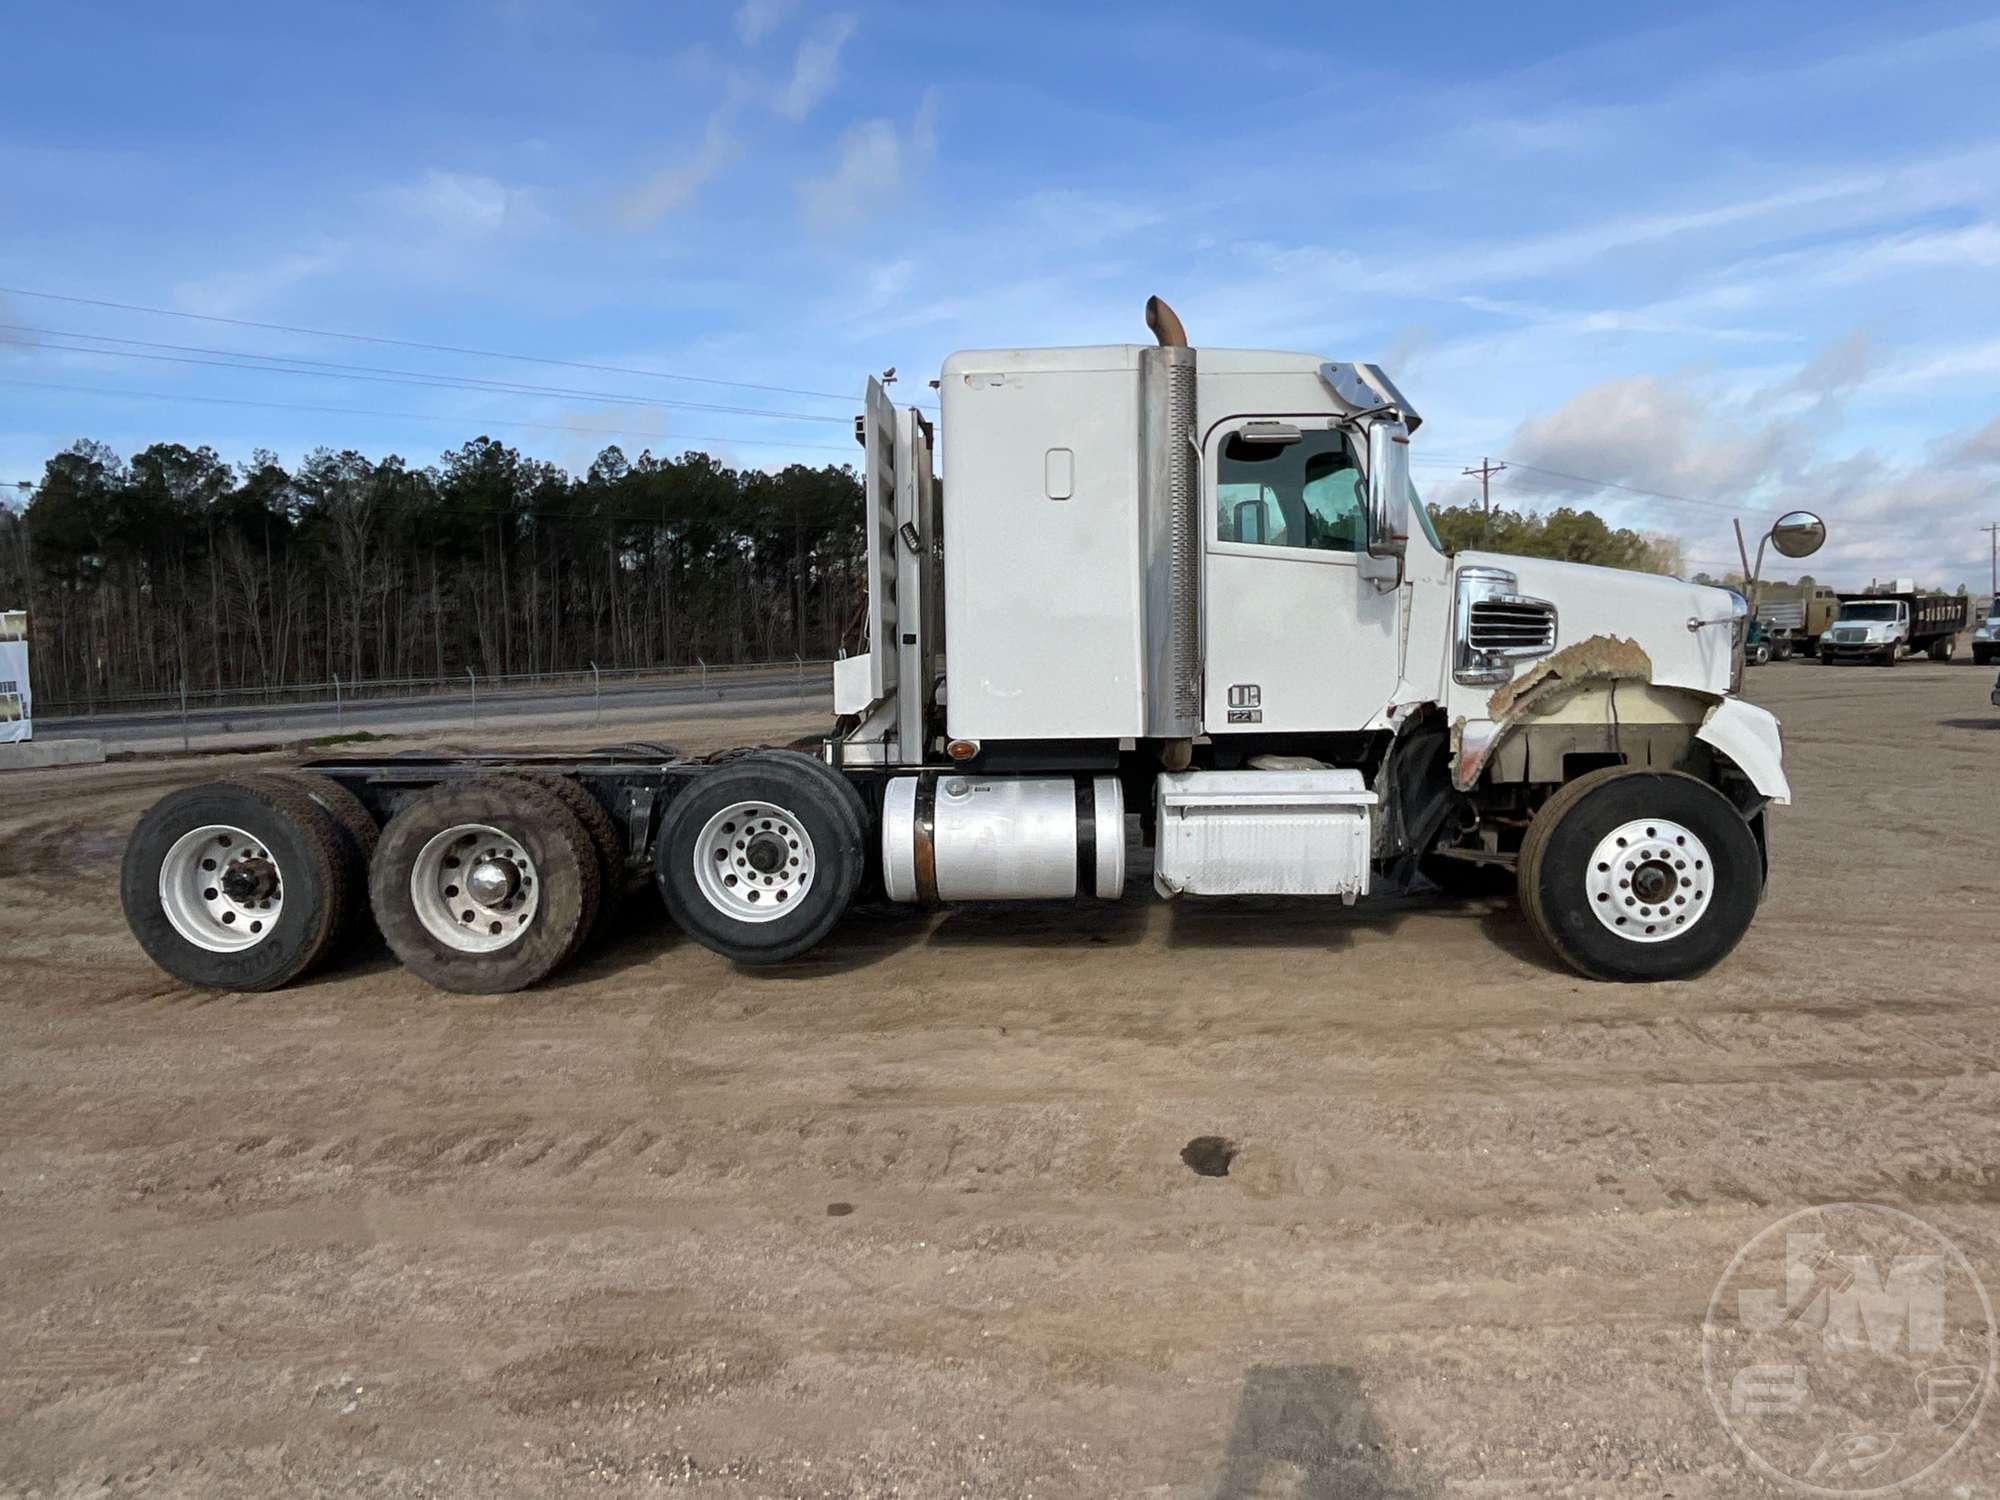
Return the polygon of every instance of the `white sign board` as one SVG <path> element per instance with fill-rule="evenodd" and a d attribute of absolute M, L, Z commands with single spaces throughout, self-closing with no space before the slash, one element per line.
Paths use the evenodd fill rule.
<path fill-rule="evenodd" d="M 0 743 L 27 741 L 31 738 L 31 706 L 27 642 L 18 641 L 0 641 Z"/>

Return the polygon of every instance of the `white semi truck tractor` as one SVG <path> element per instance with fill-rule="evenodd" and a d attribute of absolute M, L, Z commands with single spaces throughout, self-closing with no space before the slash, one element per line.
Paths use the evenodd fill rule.
<path fill-rule="evenodd" d="M 1408 477 L 1418 412 L 1380 368 L 1307 354 L 1189 347 L 1175 315 L 1155 298 L 1146 310 L 1157 344 L 958 352 L 942 366 L 939 429 L 870 380 L 857 431 L 865 456 L 868 649 L 835 664 L 835 723 L 806 746 L 686 758 L 661 745 L 626 745 L 585 755 L 504 753 L 324 760 L 292 772 L 243 775 L 171 793 L 140 819 L 123 862 L 123 900 L 133 932 L 162 969 L 198 987 L 271 989 L 337 954 L 368 916 L 404 964 L 444 989 L 496 993 L 535 984 L 581 950 L 627 876 L 650 873 L 673 920 L 698 942 L 742 964 L 784 962 L 820 944 L 859 895 L 911 903 L 1285 896 L 1347 901 L 1432 880 L 1449 888 L 1511 878 L 1530 923 L 1562 961 L 1599 980 L 1685 979 L 1727 956 L 1750 926 L 1765 884 L 1767 810 L 1790 800 L 1777 721 L 1740 698 L 1747 610 L 1734 593 L 1659 576 L 1441 547 Z M 1779 522 L 1780 543 L 1824 534 L 1802 513 Z"/>

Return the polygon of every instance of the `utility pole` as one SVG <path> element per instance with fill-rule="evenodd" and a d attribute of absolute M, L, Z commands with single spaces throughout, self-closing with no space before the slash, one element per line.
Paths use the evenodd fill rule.
<path fill-rule="evenodd" d="M 1482 506 L 1483 513 L 1481 539 L 1483 544 L 1490 537 L 1490 480 L 1492 476 L 1505 471 L 1508 467 L 1505 463 L 1495 464 L 1488 458 L 1483 456 L 1481 465 L 1477 468 L 1465 468 L 1461 473 L 1468 477 L 1478 477 L 1481 482 Z"/>
<path fill-rule="evenodd" d="M 2000 524 L 1990 524 L 1982 529 L 1988 532 L 1991 546 L 1992 562 L 1992 572 L 1991 593 L 1996 600 L 2000 600 Z M 2000 609 L 2000 605 L 1996 605 L 1992 608 Z"/>

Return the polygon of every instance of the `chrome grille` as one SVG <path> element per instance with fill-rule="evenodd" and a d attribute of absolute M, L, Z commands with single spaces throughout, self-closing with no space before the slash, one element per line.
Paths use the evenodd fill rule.
<path fill-rule="evenodd" d="M 1500 654 L 1545 652 L 1552 649 L 1555 643 L 1556 621 L 1554 608 L 1544 601 L 1516 596 L 1502 596 L 1474 600 L 1469 609 L 1468 642 L 1476 652 Z"/>
<path fill-rule="evenodd" d="M 1476 565 L 1459 568 L 1456 578 L 1454 616 L 1454 680 L 1464 685 L 1505 683 L 1513 676 L 1514 662 L 1552 652 L 1558 636 L 1556 606 L 1551 602 L 1520 594 L 1517 574 L 1502 568 Z"/>

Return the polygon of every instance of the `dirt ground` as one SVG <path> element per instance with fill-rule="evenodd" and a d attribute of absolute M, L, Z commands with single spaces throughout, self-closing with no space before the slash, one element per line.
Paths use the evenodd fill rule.
<path fill-rule="evenodd" d="M 115 877 L 126 830 L 161 790 L 210 774 L 221 758 L 7 775 L 0 800 L 0 1495 L 583 1496 L 677 1488 L 733 1496 L 1777 1495 L 1733 1448 L 1703 1392 L 1701 1320 L 1738 1247 L 1794 1207 L 1856 1198 L 1903 1207 L 1945 1231 L 2000 1291 L 2000 927 L 1995 926 L 2000 717 L 1970 664 L 1828 669 L 1801 662 L 1758 669 L 1750 691 L 1784 717 L 1797 806 L 1775 815 L 1771 893 L 1746 942 L 1717 973 L 1684 985 L 1605 987 L 1553 968 L 1509 902 L 1241 903 L 861 913 L 805 961 L 741 972 L 677 936 L 642 890 L 610 946 L 534 993 L 485 999 L 432 993 L 381 956 L 271 996 L 193 993 L 150 968 L 119 917 Z M 2000 1413 L 1913 1494 L 2000 1494 Z M 662 723 L 654 736 L 697 747 L 783 737 L 810 724 L 746 717 Z M 1235 1143 L 1227 1176 L 1197 1175 L 1182 1150 L 1203 1135 Z"/>

